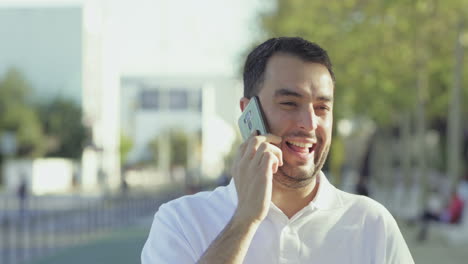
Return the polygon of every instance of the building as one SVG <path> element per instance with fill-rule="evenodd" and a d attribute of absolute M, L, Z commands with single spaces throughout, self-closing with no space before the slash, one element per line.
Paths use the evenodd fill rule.
<path fill-rule="evenodd" d="M 70 99 L 82 105 L 84 119 L 75 122 L 82 122 L 89 128 L 92 144 L 83 152 L 81 182 L 84 189 L 99 189 L 103 187 L 117 189 L 121 182 L 118 146 L 119 132 L 119 75 L 114 54 L 108 49 L 109 41 L 106 37 L 106 15 L 101 1 L 78 1 L 25 3 L 20 1 L 6 5 L 0 5 L 0 34 L 2 38 L 0 45 L 0 75 L 14 67 L 23 74 L 32 87 L 35 100 L 43 102 L 59 97 Z"/>
<path fill-rule="evenodd" d="M 231 149 L 232 145 L 238 136 L 234 126 L 237 114 L 235 100 L 240 92 L 240 85 L 238 81 L 226 78 L 199 77 L 126 77 L 121 80 L 121 130 L 123 134 L 132 139 L 133 147 L 126 162 L 132 165 L 151 159 L 150 143 L 155 140 L 159 143 L 158 166 L 162 171 L 170 171 L 169 155 L 171 148 L 168 144 L 168 131 L 183 131 L 189 138 L 187 152 L 188 159 L 187 170 L 200 170 L 202 176 L 208 178 L 218 177 L 224 169 L 224 157 Z"/>

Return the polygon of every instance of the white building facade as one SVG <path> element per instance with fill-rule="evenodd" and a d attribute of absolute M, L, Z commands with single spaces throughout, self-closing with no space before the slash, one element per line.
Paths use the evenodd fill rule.
<path fill-rule="evenodd" d="M 187 170 L 198 170 L 204 178 L 216 178 L 224 170 L 224 157 L 230 150 L 232 145 L 236 138 L 236 129 L 233 125 L 231 117 L 224 115 L 227 107 L 233 107 L 225 102 L 232 100 L 232 94 L 238 93 L 239 81 L 225 78 L 193 77 L 182 77 L 178 78 L 168 77 L 141 77 L 139 78 L 123 78 L 121 82 L 121 123 L 122 133 L 131 138 L 133 147 L 128 157 L 128 164 L 135 164 L 148 158 L 150 154 L 149 143 L 159 137 L 158 143 L 160 152 L 158 156 L 160 157 L 159 167 L 164 171 L 169 171 L 169 155 L 170 151 L 166 132 L 181 130 L 189 136 L 187 152 L 188 156 Z M 228 112 L 234 112 L 232 108 Z"/>

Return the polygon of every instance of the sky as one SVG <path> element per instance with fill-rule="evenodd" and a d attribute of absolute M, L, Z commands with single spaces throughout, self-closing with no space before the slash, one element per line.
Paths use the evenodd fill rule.
<path fill-rule="evenodd" d="M 257 12 L 266 7 L 266 1 L 260 0 L 113 0 L 0 0 L 0 7 L 11 6 L 15 7 L 79 5 L 85 2 L 102 6 L 104 22 L 102 26 L 106 49 L 115 56 L 115 60 L 122 75 L 175 75 L 179 74 L 239 77 L 238 70 L 243 61 L 242 56 L 258 35 L 256 16 Z M 95 30 L 97 25 L 91 25 Z"/>
<path fill-rule="evenodd" d="M 82 78 L 82 34 L 80 34 L 82 27 L 81 19 L 82 13 L 79 7 L 68 6 L 60 8 L 0 8 L 0 80 L 4 74 L 12 68 L 19 70 L 22 75 L 30 85 L 34 93 L 30 95 L 36 101 L 49 100 L 56 97 L 65 97 L 79 101 L 81 96 Z"/>
<path fill-rule="evenodd" d="M 234 75 L 241 61 L 241 55 L 251 42 L 256 34 L 255 14 L 257 6 L 251 7 L 251 3 L 258 3 L 258 1 L 236 0 L 221 1 L 217 0 L 204 0 L 200 1 L 180 0 L 165 1 L 143 0 L 135 1 L 120 0 L 109 2 L 108 7 L 109 39 L 123 45 L 116 45 L 116 53 L 121 54 L 122 71 L 130 73 L 146 73 L 157 72 L 163 74 L 186 73 L 212 75 Z"/>

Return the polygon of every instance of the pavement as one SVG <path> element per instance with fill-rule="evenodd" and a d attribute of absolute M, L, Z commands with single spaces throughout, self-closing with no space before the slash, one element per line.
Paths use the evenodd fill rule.
<path fill-rule="evenodd" d="M 85 263 L 90 264 L 103 264 L 107 263 L 120 264 L 125 264 L 140 263 L 140 253 L 146 240 L 150 228 L 140 225 L 136 226 L 114 232 L 99 240 L 87 244 L 64 250 L 56 254 L 30 263 L 31 264 L 60 264 L 64 263 L 71 264 L 81 264 Z"/>
<path fill-rule="evenodd" d="M 416 239 L 418 231 L 419 231 L 418 226 L 409 226 L 403 223 L 400 223 L 400 228 L 416 263 L 433 264 L 464 264 L 468 263 L 468 241 L 460 244 L 453 244 L 449 242 L 444 238 L 442 233 L 435 227 L 431 227 L 427 240 L 421 242 Z"/>

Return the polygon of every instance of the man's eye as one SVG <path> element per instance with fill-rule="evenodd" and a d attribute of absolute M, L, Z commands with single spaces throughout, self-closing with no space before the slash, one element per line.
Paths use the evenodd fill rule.
<path fill-rule="evenodd" d="M 290 106 L 296 106 L 296 103 L 292 102 L 282 102 L 279 104 L 283 105 Z"/>
<path fill-rule="evenodd" d="M 316 109 L 318 110 L 325 111 L 329 110 L 329 107 L 325 106 L 317 106 Z"/>

